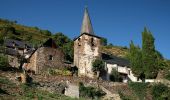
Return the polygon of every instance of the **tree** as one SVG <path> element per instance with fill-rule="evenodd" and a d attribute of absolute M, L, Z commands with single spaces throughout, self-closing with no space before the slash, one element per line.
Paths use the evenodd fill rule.
<path fill-rule="evenodd" d="M 107 44 L 107 39 L 105 38 L 101 38 L 101 41 L 102 45 L 106 46 Z"/>
<path fill-rule="evenodd" d="M 62 33 L 57 33 L 53 35 L 53 39 L 54 39 L 57 45 L 58 46 L 63 50 L 65 57 L 65 59 L 72 62 L 73 60 L 73 41 L 66 36 Z"/>
<path fill-rule="evenodd" d="M 145 76 L 147 78 L 155 78 L 157 76 L 158 70 L 158 62 L 156 53 L 154 43 L 154 38 L 152 34 L 152 33 L 145 28 L 144 27 L 144 31 L 142 33 L 142 58 L 144 70 Z"/>
<path fill-rule="evenodd" d="M 143 72 L 142 57 L 142 53 L 139 47 L 136 47 L 133 42 L 134 41 L 131 41 L 130 46 L 130 55 L 129 53 L 130 66 L 134 75 L 137 77 L 140 77 L 141 76 Z"/>
<path fill-rule="evenodd" d="M 98 58 L 94 60 L 92 64 L 92 68 L 93 72 L 95 72 L 97 74 L 97 78 L 99 78 L 100 72 L 103 71 L 105 66 L 103 61 L 100 59 Z"/>

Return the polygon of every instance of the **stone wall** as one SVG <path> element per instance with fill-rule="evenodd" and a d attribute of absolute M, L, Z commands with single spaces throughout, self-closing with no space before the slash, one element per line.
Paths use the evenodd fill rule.
<path fill-rule="evenodd" d="M 35 73 L 40 74 L 46 71 L 48 71 L 48 69 L 61 69 L 65 66 L 63 64 L 64 60 L 64 56 L 63 52 L 59 49 L 52 48 L 48 47 L 41 47 L 37 49 L 31 57 L 29 63 L 27 63 L 26 68 L 27 70 L 31 69 L 29 70 L 35 71 Z"/>
<path fill-rule="evenodd" d="M 8 61 L 10 66 L 13 67 L 19 68 L 20 65 L 19 60 L 16 56 L 14 56 L 8 55 Z"/>
<path fill-rule="evenodd" d="M 85 34 L 83 34 L 83 35 L 78 38 L 78 39 L 74 41 L 74 65 L 78 67 L 79 69 L 78 74 L 79 72 L 79 76 L 83 76 L 94 77 L 94 75 L 92 71 L 92 63 L 95 58 L 100 57 L 100 52 L 99 54 L 100 49 L 99 51 L 101 45 L 100 38 L 97 38 L 97 37 Z"/>

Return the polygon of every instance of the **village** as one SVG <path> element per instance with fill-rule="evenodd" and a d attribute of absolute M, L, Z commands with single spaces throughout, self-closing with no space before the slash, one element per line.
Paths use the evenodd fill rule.
<path fill-rule="evenodd" d="M 65 60 L 63 51 L 59 47 L 52 38 L 48 39 L 38 47 L 36 48 L 31 44 L 26 42 L 13 39 L 5 39 L 4 44 L 5 48 L 5 52 L 8 58 L 9 66 L 15 69 L 21 69 L 21 71 L 10 74 L 7 77 L 14 81 L 14 82 L 18 84 L 24 83 L 40 83 L 36 85 L 37 89 L 45 90 L 51 92 L 58 92 L 67 96 L 74 98 L 80 98 L 80 83 L 82 83 L 81 87 L 82 86 L 92 86 L 98 88 L 102 91 L 101 94 L 102 99 L 107 100 L 122 100 L 118 91 L 120 91 L 124 93 L 131 92 L 127 87 L 128 82 L 151 83 L 162 83 L 166 84 L 170 87 L 170 82 L 166 80 L 160 78 L 150 79 L 143 79 L 135 75 L 130 66 L 130 62 L 129 60 L 115 55 L 111 55 L 101 51 L 101 46 L 103 45 L 101 41 L 102 37 L 98 36 L 94 31 L 93 28 L 87 7 L 85 7 L 84 14 L 80 34 L 77 34 L 77 37 L 73 39 L 74 45 L 74 55 L 73 62 L 69 62 Z M 103 69 L 102 68 L 98 70 L 93 68 L 95 60 L 102 61 Z M 115 70 L 119 78 L 114 77 L 114 79 L 112 77 L 112 71 Z M 1 72 L 2 76 L 5 75 L 4 72 Z M 100 64 L 96 65 L 100 67 Z M 57 73 L 57 75 L 52 75 Z M 116 80 L 115 82 L 111 80 Z"/>

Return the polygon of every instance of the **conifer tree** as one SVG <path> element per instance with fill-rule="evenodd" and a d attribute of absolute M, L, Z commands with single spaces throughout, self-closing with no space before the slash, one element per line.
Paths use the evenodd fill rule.
<path fill-rule="evenodd" d="M 130 56 L 129 54 L 130 58 L 129 56 L 130 60 L 130 65 L 133 73 L 136 77 L 140 77 L 141 76 L 143 72 L 143 70 L 142 66 L 143 68 L 142 63 L 142 53 L 140 49 L 140 48 L 134 45 L 133 41 L 131 41 L 130 46 Z"/>
<path fill-rule="evenodd" d="M 158 67 L 157 62 L 158 64 L 156 52 L 154 44 L 154 38 L 151 32 L 149 31 L 145 28 L 144 27 L 144 31 L 142 33 L 142 57 L 144 72 L 146 78 L 155 78 L 156 76 L 158 71 Z"/>

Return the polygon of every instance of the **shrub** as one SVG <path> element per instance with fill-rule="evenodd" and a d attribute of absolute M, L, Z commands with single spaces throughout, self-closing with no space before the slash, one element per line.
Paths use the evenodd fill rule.
<path fill-rule="evenodd" d="M 8 61 L 6 56 L 2 54 L 0 54 L 0 69 L 4 69 L 3 68 L 8 66 Z"/>
<path fill-rule="evenodd" d="M 166 79 L 170 80 L 170 73 L 169 71 L 165 77 Z"/>
<path fill-rule="evenodd" d="M 80 97 L 93 98 L 91 99 L 98 98 L 99 98 L 105 95 L 107 93 L 104 92 L 100 89 L 95 88 L 91 86 L 89 86 L 85 87 L 83 83 L 81 83 L 80 81 L 79 86 Z"/>
<path fill-rule="evenodd" d="M 110 80 L 114 82 L 122 82 L 123 79 L 122 78 L 118 72 L 114 69 L 113 68 L 110 76 Z"/>
<path fill-rule="evenodd" d="M 128 83 L 128 84 L 133 91 L 135 95 L 136 94 L 140 100 L 144 100 L 144 99 L 146 96 L 146 91 L 148 84 L 149 83 L 139 83 L 135 82 L 137 83 L 133 82 L 132 82 Z"/>
<path fill-rule="evenodd" d="M 160 84 L 155 84 L 152 88 L 152 95 L 154 100 L 169 100 L 170 98 L 170 89 L 166 86 L 164 84 L 158 83 Z"/>

